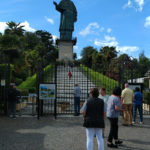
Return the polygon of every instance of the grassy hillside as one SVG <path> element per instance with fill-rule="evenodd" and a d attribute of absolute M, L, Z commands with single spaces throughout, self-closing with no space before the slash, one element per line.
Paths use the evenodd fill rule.
<path fill-rule="evenodd" d="M 80 71 L 82 71 L 84 75 L 88 77 L 89 80 L 93 82 L 93 84 L 99 88 L 103 86 L 106 88 L 108 94 L 112 94 L 112 91 L 115 86 L 118 86 L 118 81 L 115 80 L 108 77 L 104 75 L 89 68 L 82 65 L 80 65 Z"/>
<path fill-rule="evenodd" d="M 27 80 L 21 83 L 18 87 L 19 89 L 24 90 L 31 90 L 35 91 L 36 89 L 36 74 L 35 74 L 32 76 L 27 78 Z M 50 82 L 52 78 L 52 75 L 51 74 L 53 73 L 52 69 L 52 65 L 49 65 L 45 67 L 44 70 L 44 79 L 46 82 Z"/>

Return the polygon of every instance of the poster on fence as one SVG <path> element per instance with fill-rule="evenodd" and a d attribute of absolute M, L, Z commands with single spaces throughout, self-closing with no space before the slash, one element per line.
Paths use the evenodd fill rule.
<path fill-rule="evenodd" d="M 56 96 L 55 95 L 56 85 L 54 84 L 40 84 L 39 87 L 39 99 L 42 100 L 55 100 Z"/>
<path fill-rule="evenodd" d="M 4 79 L 2 80 L 1 81 L 1 86 L 5 86 L 6 84 Z"/>
<path fill-rule="evenodd" d="M 136 87 L 140 88 L 141 91 L 142 89 L 142 83 L 129 83 L 129 88 L 133 90 L 134 92 L 135 90 Z"/>

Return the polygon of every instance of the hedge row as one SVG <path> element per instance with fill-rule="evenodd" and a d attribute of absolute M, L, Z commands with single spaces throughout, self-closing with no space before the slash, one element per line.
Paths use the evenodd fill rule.
<path fill-rule="evenodd" d="M 27 78 L 27 80 L 21 83 L 18 87 L 18 89 L 20 89 L 22 91 L 22 95 L 26 95 L 28 92 L 32 93 L 36 92 L 36 74 L 35 74 L 32 76 Z M 52 71 L 52 65 L 49 65 L 45 67 L 44 70 L 44 77 L 49 77 L 49 75 Z M 47 79 L 45 80 L 49 80 L 51 79 Z"/>
<path fill-rule="evenodd" d="M 120 85 L 117 83 L 119 82 L 106 76 L 101 73 L 95 71 L 89 68 L 82 65 L 80 65 L 80 72 L 81 70 L 83 74 L 88 77 L 89 80 L 93 82 L 93 84 L 99 88 L 103 86 L 106 88 L 107 94 L 112 94 L 112 91 L 114 87 Z"/>

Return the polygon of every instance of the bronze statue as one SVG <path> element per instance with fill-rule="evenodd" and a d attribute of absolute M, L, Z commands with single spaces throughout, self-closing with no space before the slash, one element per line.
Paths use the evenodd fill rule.
<path fill-rule="evenodd" d="M 54 0 L 53 4 L 55 5 L 57 12 L 58 10 L 61 14 L 60 25 L 59 29 L 60 33 L 60 39 L 63 40 L 72 40 L 72 33 L 74 30 L 74 22 L 78 21 L 77 20 L 77 12 L 76 8 L 74 4 L 71 0 L 61 0 L 59 4 L 57 4 Z"/>

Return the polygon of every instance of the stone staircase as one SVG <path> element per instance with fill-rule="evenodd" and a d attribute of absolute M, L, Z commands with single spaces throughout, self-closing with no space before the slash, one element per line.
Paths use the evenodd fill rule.
<path fill-rule="evenodd" d="M 83 104 L 86 99 L 87 101 L 88 95 L 90 88 L 95 87 L 95 85 L 89 80 L 87 78 L 80 70 L 78 67 L 60 66 L 58 66 L 57 69 L 57 109 L 58 113 L 73 113 L 74 109 L 73 107 L 74 101 L 74 97 L 73 93 L 74 89 L 74 84 L 78 83 L 82 91 L 81 98 L 81 105 Z M 68 73 L 70 70 L 72 74 L 72 76 L 69 80 Z M 85 73 L 86 75 L 86 72 Z"/>

